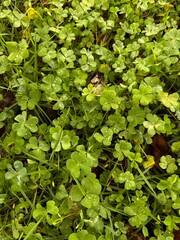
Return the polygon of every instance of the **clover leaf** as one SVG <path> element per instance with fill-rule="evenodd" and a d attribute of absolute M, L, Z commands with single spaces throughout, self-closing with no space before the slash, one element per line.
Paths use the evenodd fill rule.
<path fill-rule="evenodd" d="M 171 174 L 175 172 L 178 168 L 175 163 L 175 159 L 170 155 L 166 155 L 168 156 L 163 156 L 160 158 L 160 162 L 159 165 L 162 169 L 166 169 L 167 173 Z"/>
<path fill-rule="evenodd" d="M 98 206 L 99 204 L 99 200 L 100 200 L 98 195 L 94 194 L 89 194 L 91 193 L 87 194 L 86 195 L 82 200 L 81 203 L 84 207 L 89 208 L 93 208 Z"/>
<path fill-rule="evenodd" d="M 77 145 L 79 139 L 78 135 L 77 137 L 74 130 L 63 130 L 60 126 L 56 125 L 58 126 L 52 127 L 50 128 L 50 132 L 52 140 L 51 143 L 52 150 L 53 149 L 57 152 L 59 152 L 61 149 L 62 147 L 64 150 L 68 150 L 68 149 Z"/>
<path fill-rule="evenodd" d="M 96 240 L 96 238 L 93 234 L 89 234 L 87 230 L 82 230 L 76 233 L 71 233 L 68 239 L 69 240 L 85 240 L 83 239 L 90 240 Z"/>
<path fill-rule="evenodd" d="M 2 128 L 3 127 L 5 123 L 3 122 L 7 119 L 8 115 L 6 111 L 5 113 L 4 111 L 0 113 L 0 128 Z"/>
<path fill-rule="evenodd" d="M 180 179 L 178 175 L 174 174 L 173 174 L 165 180 L 162 179 L 157 185 L 157 188 L 162 191 L 166 190 L 166 188 L 168 192 L 169 192 L 172 199 L 174 201 L 176 200 L 180 193 Z"/>
<path fill-rule="evenodd" d="M 92 72 L 90 71 L 95 71 L 97 63 L 96 62 L 94 59 L 94 57 L 91 51 L 89 51 L 84 48 L 79 52 L 82 54 L 80 59 L 79 60 L 80 66 L 81 64 L 81 68 L 83 71 Z"/>
<path fill-rule="evenodd" d="M 171 148 L 172 152 L 177 153 L 180 151 L 180 141 L 176 141 L 178 142 L 173 142 Z"/>
<path fill-rule="evenodd" d="M 57 92 L 61 91 L 62 87 L 62 79 L 59 77 L 52 74 L 47 74 L 49 75 L 44 76 L 42 80 L 43 83 L 40 85 L 40 89 L 44 91 L 47 95 L 49 97 L 54 96 Z"/>
<path fill-rule="evenodd" d="M 68 50 L 67 48 L 63 47 L 61 48 L 61 52 L 59 52 L 57 56 L 58 62 L 60 62 L 61 64 L 61 62 L 65 63 L 66 61 L 66 67 L 69 68 L 74 68 L 74 61 L 76 60 L 76 56 L 74 55 L 74 51 L 72 50 Z"/>
<path fill-rule="evenodd" d="M 92 167 L 96 167 L 97 165 L 97 159 L 92 156 L 91 154 L 86 152 L 82 150 L 78 150 L 80 151 L 75 151 L 71 154 L 71 158 L 67 160 L 66 165 L 67 168 L 70 172 L 75 178 L 79 178 L 81 172 L 81 170 L 83 174 L 87 176 L 90 174 L 91 170 Z"/>
<path fill-rule="evenodd" d="M 9 53 L 8 60 L 12 61 L 10 62 L 15 62 L 17 64 L 21 64 L 24 59 L 28 58 L 29 54 L 29 53 L 28 49 L 27 51 L 28 45 L 25 39 L 22 39 L 20 43 L 14 42 L 6 42 L 7 48 Z"/>
<path fill-rule="evenodd" d="M 26 83 L 25 87 L 24 85 L 19 87 L 16 94 L 16 99 L 18 104 L 21 108 L 21 110 L 24 110 L 28 108 L 29 110 L 33 110 L 38 103 L 41 97 L 41 94 L 38 88 L 37 84 L 28 84 Z"/>
<path fill-rule="evenodd" d="M 9 66 L 8 57 L 6 56 L 0 56 L 0 74 L 4 74 L 5 72 L 9 70 Z"/>
<path fill-rule="evenodd" d="M 12 131 L 9 135 L 5 137 L 4 142 L 4 146 L 6 150 L 7 148 L 7 152 L 11 152 L 16 154 L 20 154 L 24 149 L 25 148 L 24 144 L 25 142 L 22 138 L 18 136 L 16 132 Z"/>
<path fill-rule="evenodd" d="M 129 206 L 125 206 L 124 211 L 127 215 L 132 216 L 129 218 L 129 222 L 131 226 L 138 228 L 146 222 L 150 213 L 150 211 L 147 202 L 147 197 L 145 196 L 138 197 L 134 196 L 133 199 L 134 202 L 129 204 Z"/>
<path fill-rule="evenodd" d="M 93 100 L 96 95 L 95 92 L 96 88 L 91 84 L 88 84 L 87 88 L 84 88 L 82 92 L 82 96 L 86 96 L 86 100 L 89 102 Z"/>
<path fill-rule="evenodd" d="M 179 230 L 179 228 L 176 224 L 176 223 L 179 224 L 180 222 L 180 217 L 176 216 L 167 216 L 164 221 L 164 223 L 168 228 L 171 232 L 173 229 L 178 230 Z"/>
<path fill-rule="evenodd" d="M 92 173 L 90 174 L 81 181 L 82 186 L 86 192 L 87 193 L 89 193 L 99 195 L 101 191 L 101 187 L 102 188 L 100 183 L 99 182 L 98 178 L 97 180 L 95 174 Z"/>
<path fill-rule="evenodd" d="M 45 217 L 46 215 L 46 209 L 43 207 L 42 207 L 40 203 L 37 203 L 36 208 L 33 212 L 33 218 L 38 221 L 42 216 Z"/>
<path fill-rule="evenodd" d="M 130 189 L 133 190 L 136 188 L 136 184 L 135 183 L 133 174 L 128 171 L 124 172 L 126 173 L 120 173 L 118 180 L 119 183 L 124 183 L 125 181 L 125 189 L 130 190 Z"/>
<path fill-rule="evenodd" d="M 132 92 L 133 96 L 133 100 L 135 103 L 139 103 L 143 106 L 146 106 L 153 102 L 154 98 L 154 96 L 153 92 L 152 87 L 148 85 L 140 84 L 139 89 L 133 89 Z"/>
<path fill-rule="evenodd" d="M 178 197 L 174 202 L 172 205 L 172 208 L 175 209 L 179 209 L 179 213 L 180 211 L 180 197 Z"/>
<path fill-rule="evenodd" d="M 73 201 L 81 201 L 81 200 L 84 196 L 80 188 L 78 187 L 80 186 L 74 185 L 73 185 L 70 191 L 70 197 L 71 197 Z"/>
<path fill-rule="evenodd" d="M 100 103 L 102 105 L 102 109 L 105 111 L 110 111 L 111 107 L 112 109 L 116 109 L 118 108 L 121 101 L 119 97 L 117 95 L 115 91 L 116 90 L 110 89 L 103 89 L 102 94 L 101 92 Z"/>
<path fill-rule="evenodd" d="M 108 126 L 105 126 L 101 128 L 101 130 L 102 134 L 98 133 L 96 133 L 94 134 L 94 138 L 99 142 L 105 144 L 103 145 L 107 146 L 111 145 L 111 143 L 113 135 L 113 131 L 112 129 L 107 127 Z"/>
<path fill-rule="evenodd" d="M 150 135 L 151 136 L 155 135 L 156 131 L 158 133 L 165 133 L 166 131 L 165 126 L 165 122 L 158 117 L 158 116 L 154 114 L 149 113 L 146 115 L 146 119 L 149 121 L 144 121 L 143 123 L 144 127 L 148 129 L 148 132 Z"/>
<path fill-rule="evenodd" d="M 117 134 L 118 133 L 122 130 L 124 130 L 126 127 L 126 122 L 125 118 L 118 113 L 113 114 L 115 115 L 110 115 L 108 116 L 108 120 L 106 121 L 107 125 L 109 125 L 113 131 L 113 132 Z"/>
<path fill-rule="evenodd" d="M 30 115 L 29 115 L 27 120 L 27 112 L 25 111 L 23 111 L 22 114 L 17 115 L 15 118 L 15 120 L 19 123 L 15 123 L 12 125 L 12 129 L 16 132 L 19 137 L 25 137 L 29 138 L 29 137 L 31 134 L 31 132 L 37 132 L 38 128 L 37 126 L 38 120 L 38 118 L 34 116 Z"/>
<path fill-rule="evenodd" d="M 58 214 L 59 210 L 57 206 L 56 206 L 54 201 L 52 200 L 50 200 L 46 202 L 46 204 L 47 212 L 53 215 Z"/>
<path fill-rule="evenodd" d="M 48 151 L 49 151 L 50 147 L 45 141 L 39 140 L 35 137 L 31 137 L 28 144 L 26 144 L 26 149 L 34 149 L 29 153 L 32 155 L 36 157 L 36 158 L 41 160 L 41 161 L 45 159 L 45 152 Z"/>
<path fill-rule="evenodd" d="M 138 124 L 142 124 L 144 120 L 146 113 L 141 107 L 137 106 L 133 106 L 131 109 L 131 110 L 128 111 L 128 114 L 127 119 L 131 126 L 134 127 L 138 125 Z"/>
<path fill-rule="evenodd" d="M 18 160 L 14 162 L 13 166 L 9 164 L 7 166 L 8 171 L 6 172 L 5 177 L 8 180 L 12 180 L 13 184 L 12 186 L 13 190 L 14 190 L 18 191 L 21 187 L 23 183 L 27 182 L 29 180 L 27 176 L 27 169 L 24 167 L 22 162 Z"/>
<path fill-rule="evenodd" d="M 120 140 L 119 142 L 115 144 L 115 152 L 114 150 L 113 155 L 115 158 L 119 158 L 117 159 L 121 161 L 124 159 L 124 155 L 127 156 L 129 155 L 130 151 L 130 150 L 132 147 L 131 143 L 128 142 L 124 140 Z"/>
<path fill-rule="evenodd" d="M 165 92 L 160 92 L 158 96 L 159 96 L 159 100 L 163 103 L 163 105 L 170 109 L 173 112 L 175 112 L 177 107 L 179 103 L 178 102 L 179 98 L 179 94 L 177 93 L 169 94 Z"/>

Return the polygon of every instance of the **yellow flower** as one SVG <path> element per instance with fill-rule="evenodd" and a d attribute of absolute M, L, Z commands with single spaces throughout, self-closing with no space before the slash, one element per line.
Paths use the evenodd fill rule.
<path fill-rule="evenodd" d="M 38 17 L 38 13 L 36 12 L 34 8 L 30 7 L 31 8 L 28 8 L 26 12 L 29 19 L 34 19 Z"/>
<path fill-rule="evenodd" d="M 146 160 L 143 164 L 144 168 L 148 168 L 153 167 L 155 163 L 154 158 L 155 157 L 151 155 L 147 155 L 147 162 Z"/>

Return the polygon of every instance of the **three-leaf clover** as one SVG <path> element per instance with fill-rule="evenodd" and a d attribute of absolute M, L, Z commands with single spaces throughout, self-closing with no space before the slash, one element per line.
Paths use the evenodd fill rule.
<path fill-rule="evenodd" d="M 89 232 L 86 230 L 82 230 L 76 233 L 71 233 L 68 239 L 69 240 L 85 240 L 83 239 L 90 240 L 96 240 L 96 238 L 94 234 L 87 233 Z"/>
<path fill-rule="evenodd" d="M 99 195 L 101 191 L 101 183 L 100 185 L 98 178 L 97 180 L 95 174 L 92 173 L 87 176 L 87 177 L 82 180 L 81 184 L 86 193 L 85 197 L 82 199 L 81 204 L 86 207 L 89 208 L 95 207 L 99 205 Z"/>
<path fill-rule="evenodd" d="M 132 106 L 132 107 L 128 112 L 128 114 L 127 119 L 131 126 L 134 127 L 143 123 L 146 113 L 141 107 L 137 106 Z"/>
<path fill-rule="evenodd" d="M 150 212 L 147 202 L 147 197 L 145 196 L 141 196 L 142 194 L 139 196 L 134 196 L 133 199 L 133 203 L 130 203 L 129 206 L 125 206 L 124 211 L 127 215 L 132 216 L 129 218 L 129 222 L 131 226 L 138 228 L 146 222 L 149 216 Z M 137 194 L 139 195 L 138 192 Z"/>
<path fill-rule="evenodd" d="M 100 103 L 102 105 L 102 109 L 105 111 L 110 111 L 111 107 L 112 109 L 116 109 L 118 108 L 121 101 L 119 97 L 117 95 L 115 91 L 116 90 L 110 89 L 103 89 L 102 94 L 101 92 Z"/>
<path fill-rule="evenodd" d="M 152 87 L 148 85 L 140 84 L 139 89 L 134 89 L 132 90 L 133 98 L 134 103 L 139 103 L 143 106 L 146 106 L 153 102 L 155 96 L 154 96 Z"/>
<path fill-rule="evenodd" d="M 105 144 L 103 145 L 107 146 L 111 145 L 111 143 L 113 135 L 113 131 L 112 129 L 107 127 L 108 126 L 105 126 L 101 128 L 101 130 L 102 134 L 98 133 L 96 133 L 94 134 L 94 138 L 99 142 Z"/>
<path fill-rule="evenodd" d="M 74 130 L 64 130 L 59 126 L 58 125 L 54 127 L 51 127 L 49 131 L 50 131 L 51 137 L 51 146 L 54 151 L 59 152 L 61 149 L 62 147 L 65 151 L 66 150 L 77 145 L 79 138 L 75 133 Z"/>
<path fill-rule="evenodd" d="M 13 167 L 11 166 L 13 165 L 8 164 L 7 167 L 8 171 L 6 172 L 5 177 L 8 180 L 12 179 L 13 184 L 12 186 L 14 190 L 19 190 L 19 187 L 21 187 L 23 183 L 23 182 L 27 182 L 28 180 L 27 173 L 27 169 L 24 167 L 22 162 L 18 160 L 14 162 Z"/>
<path fill-rule="evenodd" d="M 124 156 L 128 156 L 130 154 L 130 150 L 132 147 L 131 143 L 128 142 L 124 140 L 120 140 L 119 142 L 115 144 L 115 152 L 114 150 L 113 155 L 115 158 L 119 158 L 117 159 L 121 161 L 124 159 Z"/>
<path fill-rule="evenodd" d="M 77 148 L 78 150 L 79 151 L 75 151 L 71 154 L 71 158 L 67 160 L 66 165 L 67 168 L 70 172 L 75 178 L 79 178 L 81 171 L 82 171 L 84 175 L 89 175 L 92 167 L 96 167 L 97 165 L 97 159 L 95 158 L 89 153 L 82 149 Z"/>
<path fill-rule="evenodd" d="M 21 64 L 24 59 L 28 58 L 29 54 L 29 53 L 28 49 L 27 51 L 28 45 L 25 39 L 22 39 L 20 43 L 14 42 L 6 42 L 6 45 L 9 53 L 8 60 L 12 61 L 10 62 L 15 62 L 17 64 Z"/>
<path fill-rule="evenodd" d="M 171 174 L 173 173 L 178 169 L 175 163 L 175 159 L 170 155 L 166 155 L 168 156 L 163 156 L 160 158 L 160 162 L 159 165 L 162 169 L 166 169 L 167 173 Z"/>
<path fill-rule="evenodd" d="M 112 115 L 109 115 L 107 122 L 106 122 L 108 126 L 110 126 L 114 133 L 116 133 L 116 134 L 120 132 L 120 131 L 125 129 L 126 127 L 126 122 L 125 118 L 118 113 L 116 113 Z"/>
<path fill-rule="evenodd" d="M 160 101 L 162 102 L 162 104 L 168 108 L 173 112 L 175 112 L 177 107 L 179 103 L 178 102 L 179 98 L 179 94 L 176 92 L 172 94 L 169 94 L 165 92 L 160 92 L 158 96 Z"/>
<path fill-rule="evenodd" d="M 148 113 L 146 116 L 147 121 L 144 121 L 143 123 L 144 127 L 148 129 L 148 133 L 152 136 L 154 136 L 156 132 L 159 133 L 165 133 L 166 131 L 165 126 L 165 122 L 158 117 L 158 116 L 154 114 Z"/>
<path fill-rule="evenodd" d="M 31 149 L 32 149 L 30 153 L 39 159 L 44 160 L 45 158 L 45 152 L 49 151 L 50 147 L 49 144 L 42 140 L 37 139 L 35 136 L 34 136 L 29 139 L 29 143 L 27 144 L 26 145 L 26 149 L 30 150 Z"/>
<path fill-rule="evenodd" d="M 133 190 L 136 188 L 136 184 L 135 183 L 133 174 L 128 171 L 124 172 L 126 173 L 120 173 L 118 180 L 119 183 L 124 183 L 125 181 L 125 189 L 130 190 L 130 189 Z"/>
<path fill-rule="evenodd" d="M 13 131 L 17 132 L 17 135 L 21 137 L 29 138 L 29 137 L 31 134 L 31 132 L 34 133 L 38 131 L 38 125 L 37 127 L 38 122 L 38 118 L 34 116 L 30 115 L 27 118 L 27 112 L 25 111 L 23 111 L 22 114 L 17 115 L 15 118 L 15 119 L 17 122 L 18 123 L 14 123 L 12 126 Z"/>

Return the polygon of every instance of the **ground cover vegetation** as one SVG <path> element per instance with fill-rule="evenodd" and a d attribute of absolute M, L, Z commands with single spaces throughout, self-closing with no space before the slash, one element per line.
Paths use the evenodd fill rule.
<path fill-rule="evenodd" d="M 178 239 L 180 220 L 180 104 L 179 98 L 180 84 L 180 33 L 179 24 L 180 6 L 179 1 L 163 0 L 44 0 L 35 1 L 5 0 L 0 2 L 0 158 L 0 237 L 4 240 L 14 239 L 33 240 L 65 240 L 123 240 L 132 239 L 169 240 Z"/>

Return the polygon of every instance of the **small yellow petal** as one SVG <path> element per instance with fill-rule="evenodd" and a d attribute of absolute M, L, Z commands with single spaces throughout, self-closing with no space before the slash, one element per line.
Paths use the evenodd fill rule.
<path fill-rule="evenodd" d="M 38 17 L 38 15 L 34 8 L 30 7 L 31 8 L 28 8 L 26 12 L 29 19 L 34 19 Z"/>
<path fill-rule="evenodd" d="M 147 155 L 147 162 L 146 160 L 143 164 L 144 168 L 148 168 L 153 167 L 155 163 L 154 158 L 155 157 L 151 155 Z"/>

